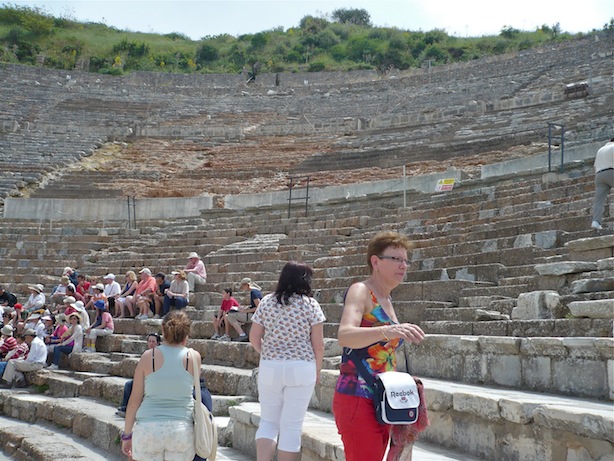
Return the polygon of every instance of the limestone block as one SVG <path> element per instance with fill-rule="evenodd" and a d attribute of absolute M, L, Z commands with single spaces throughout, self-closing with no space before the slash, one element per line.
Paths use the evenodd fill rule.
<path fill-rule="evenodd" d="M 547 249 L 554 248 L 558 245 L 560 238 L 560 232 L 556 231 L 544 231 L 540 232 L 535 232 L 535 245 L 540 248 Z"/>
<path fill-rule="evenodd" d="M 597 261 L 597 269 L 601 271 L 603 271 L 614 270 L 614 257 L 610 258 L 607 258 L 601 259 Z"/>
<path fill-rule="evenodd" d="M 565 461 L 611 461 L 614 457 L 614 450 L 611 444 L 592 440 L 584 443 L 588 446 L 579 446 L 575 444 L 569 444 L 566 448 L 566 456 Z"/>
<path fill-rule="evenodd" d="M 469 355 L 465 355 L 463 359 L 463 369 L 462 367 L 463 374 L 461 378 L 464 382 L 475 383 L 482 383 L 486 381 L 485 373 L 483 369 L 483 365 L 482 356 L 478 354 L 473 354 Z"/>
<path fill-rule="evenodd" d="M 500 420 L 500 412 L 498 400 L 487 395 L 478 395 L 461 392 L 455 392 L 453 396 L 453 407 L 455 411 L 472 414 L 484 419 L 495 421 Z"/>
<path fill-rule="evenodd" d="M 568 307 L 572 315 L 576 317 L 582 317 L 595 318 L 610 319 L 614 318 L 614 299 L 605 299 L 603 300 L 577 301 L 569 303 Z"/>
<path fill-rule="evenodd" d="M 533 338 L 522 338 L 520 347 L 522 356 L 543 356 L 561 359 L 567 357 L 568 353 L 568 349 L 565 347 L 561 338 L 547 337 L 537 337 Z"/>
<path fill-rule="evenodd" d="M 532 234 L 521 234 L 523 235 L 518 235 L 514 241 L 513 246 L 513 248 L 525 248 L 533 246 L 533 239 Z"/>
<path fill-rule="evenodd" d="M 597 270 L 597 264 L 592 262 L 576 261 L 563 261 L 561 262 L 555 262 L 535 265 L 535 270 L 541 275 L 560 275 L 592 271 Z"/>
<path fill-rule="evenodd" d="M 446 392 L 442 390 L 430 388 L 428 385 L 425 385 L 425 395 L 427 402 L 427 406 L 429 410 L 440 412 L 445 412 L 453 408 L 453 392 Z"/>
<path fill-rule="evenodd" d="M 614 419 L 611 414 L 611 410 L 599 412 L 593 409 L 589 412 L 584 410 L 581 406 L 575 407 L 571 406 L 541 405 L 534 412 L 534 420 L 536 424 L 557 430 L 568 432 L 593 439 L 614 442 Z"/>
<path fill-rule="evenodd" d="M 572 282 L 571 289 L 572 293 L 584 293 L 593 292 L 610 291 L 614 291 L 614 278 L 593 278 L 589 279 L 577 280 Z M 614 299 L 612 302 L 614 307 Z"/>
<path fill-rule="evenodd" d="M 596 349 L 599 353 L 601 358 L 607 360 L 614 360 L 614 339 L 610 338 L 594 338 L 594 345 Z"/>
<path fill-rule="evenodd" d="M 562 343 L 568 350 L 568 356 L 573 359 L 579 358 L 595 360 L 602 360 L 601 350 L 596 347 L 596 342 L 595 338 L 583 337 L 569 337 L 567 338 L 562 338 Z"/>
<path fill-rule="evenodd" d="M 518 296 L 516 307 L 512 311 L 512 319 L 524 320 L 539 319 L 548 319 L 553 318 L 552 312 L 560 305 L 560 297 L 558 293 L 554 291 L 532 291 L 534 292 L 523 293 Z"/>
<path fill-rule="evenodd" d="M 38 419 L 43 412 L 41 409 L 48 408 L 45 404 L 50 400 L 48 397 L 37 395 L 19 394 L 12 390 L 12 394 L 5 398 L 3 408 L 4 414 L 13 418 L 33 423 Z"/>
<path fill-rule="evenodd" d="M 552 359 L 549 357 L 528 357 L 521 360 L 522 374 L 522 384 L 530 389 L 539 390 L 550 389 L 552 386 L 552 376 L 551 367 Z"/>
<path fill-rule="evenodd" d="M 520 351 L 521 339 L 513 337 L 479 337 L 478 341 L 481 353 L 485 354 L 490 353 L 497 354 L 518 355 Z"/>
<path fill-rule="evenodd" d="M 481 309 L 476 309 L 475 314 L 475 321 L 483 321 L 504 320 L 510 320 L 509 316 L 496 311 L 492 311 Z"/>
<path fill-rule="evenodd" d="M 486 240 L 483 245 L 480 251 L 481 253 L 494 252 L 498 250 L 498 245 L 497 241 L 493 239 L 494 240 Z"/>
<path fill-rule="evenodd" d="M 124 359 L 117 363 L 113 365 L 112 369 L 112 374 L 117 376 L 133 378 L 134 372 L 138 363 L 139 359 L 134 357 L 130 357 Z M 71 368 L 75 368 L 73 365 Z"/>
<path fill-rule="evenodd" d="M 518 435 L 510 433 L 505 433 L 499 440 L 502 448 L 501 459 L 512 460 L 546 461 L 556 459 L 553 455 L 551 447 L 545 442 L 532 437 L 529 437 L 523 434 Z"/>
<path fill-rule="evenodd" d="M 343 348 L 339 344 L 337 340 L 332 338 L 325 338 L 324 340 L 325 352 L 324 356 L 327 357 L 340 356 L 343 352 Z"/>
<path fill-rule="evenodd" d="M 585 238 L 579 239 L 565 243 L 565 247 L 571 251 L 576 252 L 587 251 L 597 249 L 614 247 L 614 234 L 601 236 Z"/>
<path fill-rule="evenodd" d="M 493 321 L 474 323 L 473 325 L 472 334 L 486 336 L 507 336 L 508 332 L 509 320 L 502 320 L 500 321 Z"/>
<path fill-rule="evenodd" d="M 566 275 L 538 275 L 534 277 L 535 289 L 542 291 L 555 291 L 559 292 L 564 289 L 568 283 Z"/>
<path fill-rule="evenodd" d="M 482 459 L 488 459 L 489 455 L 496 452 L 497 434 L 497 425 L 474 417 L 472 418 L 463 418 L 462 423 L 457 420 L 453 430 L 453 444 L 464 451 L 474 453 Z"/>
<path fill-rule="evenodd" d="M 599 398 L 608 394 L 607 384 L 608 380 L 606 375 L 607 371 L 607 364 L 600 360 L 598 361 L 586 359 L 567 359 L 553 362 L 553 382 L 554 388 L 558 389 L 563 393 L 580 396 L 593 397 Z"/>
<path fill-rule="evenodd" d="M 491 381 L 496 384 L 504 386 L 518 387 L 522 384 L 521 359 L 519 355 L 507 355 L 501 354 L 499 355 L 484 355 L 483 359 Z"/>

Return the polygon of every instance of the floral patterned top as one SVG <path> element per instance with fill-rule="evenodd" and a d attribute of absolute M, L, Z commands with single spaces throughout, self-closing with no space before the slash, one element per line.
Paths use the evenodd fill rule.
<path fill-rule="evenodd" d="M 311 329 L 314 325 L 325 322 L 325 317 L 319 304 L 314 298 L 294 294 L 290 297 L 287 305 L 280 304 L 274 294 L 267 294 L 261 301 L 252 318 L 252 322 L 261 325 L 266 329 L 261 352 L 261 360 L 315 361 L 315 356 L 311 342 Z"/>
<path fill-rule="evenodd" d="M 399 337 L 388 341 L 381 341 L 361 349 L 353 349 L 362 360 L 367 369 L 374 376 L 382 372 L 396 370 L 396 360 L 395 351 L 403 343 Z M 336 386 L 336 392 L 371 399 L 373 398 L 373 391 L 360 376 L 348 354 L 352 351 L 348 348 L 344 348 L 340 370 L 340 374 Z M 371 293 L 373 308 L 370 312 L 364 314 L 361 322 L 360 327 L 375 327 L 397 323 L 390 319 L 372 292 Z"/>

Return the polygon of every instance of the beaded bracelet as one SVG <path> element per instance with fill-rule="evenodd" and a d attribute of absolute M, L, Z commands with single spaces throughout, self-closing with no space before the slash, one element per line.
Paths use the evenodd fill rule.
<path fill-rule="evenodd" d="M 121 440 L 123 441 L 127 441 L 132 439 L 132 432 L 128 434 L 127 434 L 123 431 L 121 431 L 120 436 Z"/>

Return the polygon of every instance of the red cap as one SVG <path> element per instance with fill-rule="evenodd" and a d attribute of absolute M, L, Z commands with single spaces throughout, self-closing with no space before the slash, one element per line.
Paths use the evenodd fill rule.
<path fill-rule="evenodd" d="M 18 310 L 22 309 L 23 308 L 22 304 L 18 303 L 17 302 L 14 306 L 15 309 Z"/>

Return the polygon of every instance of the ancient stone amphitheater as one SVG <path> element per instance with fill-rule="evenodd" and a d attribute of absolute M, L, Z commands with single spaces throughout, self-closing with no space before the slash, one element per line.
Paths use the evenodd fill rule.
<path fill-rule="evenodd" d="M 417 243 L 406 280 L 393 294 L 400 320 L 419 323 L 428 335 L 422 345 L 411 347 L 410 370 L 425 381 L 431 424 L 414 449 L 414 460 L 565 461 L 611 461 L 614 455 L 614 232 L 614 207 L 609 199 L 602 232 L 589 229 L 593 190 L 591 165 L 596 149 L 614 135 L 613 36 L 597 35 L 578 41 L 462 64 L 384 76 L 369 72 L 301 74 L 259 76 L 257 84 L 246 85 L 238 75 L 175 75 L 139 73 L 118 77 L 0 64 L 0 193 L 3 197 L 0 224 L 1 284 L 25 300 L 27 284 L 43 283 L 48 294 L 67 264 L 92 277 L 146 267 L 167 273 L 184 265 L 189 251 L 203 254 L 210 275 L 187 309 L 193 321 L 190 345 L 203 355 L 202 374 L 212 392 L 220 437 L 219 459 L 254 460 L 259 408 L 254 380 L 259 358 L 249 344 L 212 341 L 211 313 L 219 307 L 222 289 L 248 276 L 270 291 L 287 259 L 303 260 L 315 267 L 317 296 L 327 316 L 325 371 L 312 399 L 303 434 L 302 461 L 343 461 L 343 448 L 329 410 L 341 352 L 335 340 L 344 289 L 365 275 L 364 251 L 367 240 L 378 230 L 393 229 L 407 234 Z M 61 363 L 60 370 L 29 373 L 32 388 L 0 391 L 0 446 L 13 459 L 122 459 L 117 438 L 124 421 L 114 414 L 126 380 L 132 376 L 147 333 L 160 330 L 160 321 L 117 320 L 114 336 L 98 339 L 98 354 L 81 353 Z M 454 190 L 435 193 L 436 180 L 454 178 Z"/>

